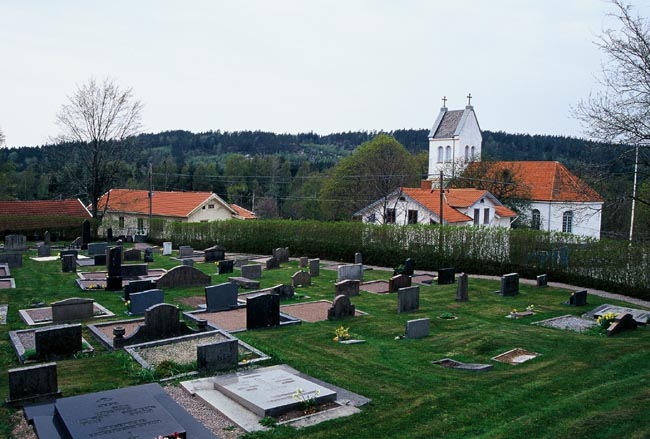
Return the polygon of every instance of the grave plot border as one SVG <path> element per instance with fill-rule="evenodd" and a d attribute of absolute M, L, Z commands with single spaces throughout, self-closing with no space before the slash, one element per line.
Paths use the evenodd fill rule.
<path fill-rule="evenodd" d="M 28 311 L 35 309 L 52 308 L 50 307 L 43 307 L 39 308 L 30 308 L 22 309 L 18 310 L 20 318 L 24 321 L 23 322 L 30 326 L 38 326 L 43 325 L 52 324 L 52 320 L 35 322 L 29 315 Z M 96 302 L 94 302 L 93 305 L 95 309 L 100 311 L 104 314 L 98 315 L 93 315 L 92 319 L 98 319 L 110 317 L 114 317 L 115 314 L 103 306 Z"/>
<path fill-rule="evenodd" d="M 195 322 L 197 322 L 201 319 L 200 315 L 203 313 L 211 313 L 209 314 L 224 312 L 229 312 L 237 309 L 246 308 L 245 303 L 244 306 L 233 308 L 230 310 L 216 311 L 216 312 L 203 309 L 187 311 L 183 312 L 183 315 Z M 278 327 L 289 325 L 302 324 L 302 320 L 296 318 L 280 311 L 280 324 Z M 246 327 L 240 329 L 228 331 L 225 329 L 217 326 L 208 322 L 208 325 L 213 328 L 231 333 L 236 333 L 240 332 L 247 331 Z M 271 330 L 276 327 L 270 327 L 268 328 L 261 328 Z"/>
<path fill-rule="evenodd" d="M 43 361 L 26 360 L 25 355 L 26 350 L 18 334 L 33 332 L 39 329 L 47 329 L 45 328 L 29 328 L 29 329 L 9 331 L 9 336 L 11 344 L 12 345 L 20 363 L 23 364 L 37 364 Z M 94 352 L 94 349 L 90 343 L 82 336 L 81 340 L 82 346 L 82 350 L 79 352 L 86 354 L 90 354 Z M 51 325 L 50 328 L 53 328 L 69 326 L 68 324 Z M 83 350 L 84 343 L 89 347 Z"/>

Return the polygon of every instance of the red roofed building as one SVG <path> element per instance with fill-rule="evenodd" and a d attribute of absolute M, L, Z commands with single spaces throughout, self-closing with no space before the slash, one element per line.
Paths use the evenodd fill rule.
<path fill-rule="evenodd" d="M 530 210 L 531 226 L 537 229 L 549 231 L 556 231 L 600 238 L 601 214 L 604 201 L 600 195 L 582 180 L 557 161 L 500 161 L 494 162 L 470 163 L 467 168 L 472 175 L 477 175 L 476 170 L 480 171 L 480 178 L 487 180 L 498 180 L 503 177 L 505 169 L 509 172 L 517 186 L 514 196 L 518 198 L 530 200 Z"/>
<path fill-rule="evenodd" d="M 423 181 L 421 188 L 398 188 L 391 194 L 356 212 L 354 217 L 360 217 L 363 222 L 370 223 L 399 224 L 437 224 L 441 223 L 455 225 L 476 225 L 492 227 L 510 227 L 510 221 L 518 215 L 503 205 L 489 191 L 476 189 L 445 189 L 443 193 L 443 199 L 441 207 L 440 189 L 431 189 L 431 181 Z"/>
<path fill-rule="evenodd" d="M 151 204 L 151 214 L 153 218 L 160 218 L 172 221 L 189 222 L 204 222 L 233 219 L 251 219 L 256 217 L 253 213 L 238 206 L 231 205 L 212 192 L 174 192 L 154 191 Z M 150 211 L 149 192 L 145 190 L 113 189 L 102 195 L 98 203 L 99 211 L 103 213 L 102 228 L 112 227 L 114 235 L 146 234 L 148 227 L 148 220 Z"/>
<path fill-rule="evenodd" d="M 33 216 L 31 217 L 45 216 L 49 217 L 56 216 L 74 217 L 84 219 L 91 219 L 92 215 L 90 213 L 79 199 L 66 199 L 62 200 L 45 200 L 23 201 L 0 201 L 0 216 Z"/>

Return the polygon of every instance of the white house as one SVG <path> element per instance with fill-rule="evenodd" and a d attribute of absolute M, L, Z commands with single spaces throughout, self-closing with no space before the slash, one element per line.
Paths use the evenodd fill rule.
<path fill-rule="evenodd" d="M 354 216 L 366 223 L 407 224 L 434 224 L 471 225 L 494 227 L 510 227 L 510 222 L 517 214 L 503 205 L 489 191 L 474 189 L 447 189 L 443 191 L 442 204 L 439 189 L 431 189 L 431 181 L 423 181 L 421 188 L 399 188 L 389 195 L 356 212 Z"/>
<path fill-rule="evenodd" d="M 481 155 L 482 135 L 474 109 L 471 105 L 471 93 L 468 97 L 468 104 L 464 110 L 448 110 L 446 106 L 446 98 L 442 99 L 444 103 L 429 134 L 429 179 L 437 182 L 441 170 L 448 179 L 463 171 L 467 163 L 476 160 L 480 160 Z"/>

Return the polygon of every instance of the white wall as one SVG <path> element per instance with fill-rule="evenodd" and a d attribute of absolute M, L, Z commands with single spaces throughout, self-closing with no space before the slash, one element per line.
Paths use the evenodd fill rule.
<path fill-rule="evenodd" d="M 441 170 L 448 176 L 455 175 L 463 171 L 467 162 L 465 155 L 465 146 L 469 146 L 470 154 L 469 161 L 481 161 L 482 135 L 475 115 L 474 110 L 470 111 L 461 131 L 458 137 L 451 139 L 429 139 L 429 177 L 436 180 Z M 451 146 L 452 156 L 451 160 L 447 160 L 446 153 L 447 146 Z M 439 147 L 443 147 L 443 161 L 439 163 Z M 471 154 L 471 147 L 474 147 L 474 155 Z"/>
<path fill-rule="evenodd" d="M 538 209 L 540 212 L 541 222 L 540 229 L 550 231 L 562 232 L 563 213 L 567 211 L 573 211 L 573 234 L 591 237 L 600 239 L 601 216 L 602 210 L 602 203 L 596 202 L 573 203 L 567 202 L 536 202 L 531 202 L 529 216 L 533 209 Z"/>
<path fill-rule="evenodd" d="M 188 222 L 215 221 L 232 219 L 234 215 L 219 202 L 217 200 L 211 199 L 206 202 L 188 218 Z M 214 206 L 213 208 L 209 208 L 210 204 Z"/>

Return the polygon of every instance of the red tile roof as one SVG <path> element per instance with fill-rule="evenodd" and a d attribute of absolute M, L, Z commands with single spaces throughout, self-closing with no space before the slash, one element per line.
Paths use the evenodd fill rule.
<path fill-rule="evenodd" d="M 505 206 L 501 205 L 502 206 L 495 206 L 495 212 L 498 216 L 503 218 L 506 217 L 516 217 L 517 213 L 510 209 Z"/>
<path fill-rule="evenodd" d="M 256 219 L 256 215 L 251 211 L 244 208 L 240 206 L 235 204 L 231 204 L 231 206 L 237 213 L 241 218 L 246 220 L 249 219 Z"/>
<path fill-rule="evenodd" d="M 24 201 L 0 201 L 0 216 L 60 216 L 86 218 L 90 219 L 93 216 L 90 213 L 79 199 L 66 199 L 64 200 L 46 200 Z"/>
<path fill-rule="evenodd" d="M 489 179 L 491 174 L 508 169 L 512 172 L 515 180 L 521 184 L 521 188 L 518 192 L 518 197 L 539 201 L 568 202 L 603 202 L 604 200 L 599 194 L 578 177 L 572 173 L 563 165 L 556 161 L 501 161 L 497 162 L 477 162 L 468 164 L 468 168 L 486 169 L 485 176 Z"/>
<path fill-rule="evenodd" d="M 445 189 L 445 200 L 443 208 L 443 220 L 448 223 L 455 223 L 472 221 L 472 218 L 458 211 L 453 207 L 459 207 L 475 194 L 467 192 L 465 195 L 461 192 L 470 191 L 478 191 L 473 189 L 450 189 L 448 193 Z M 434 190 L 418 188 L 402 188 L 402 192 L 416 201 L 429 210 L 440 216 L 440 194 L 439 190 Z M 479 191 L 484 193 L 487 191 Z"/>
<path fill-rule="evenodd" d="M 215 194 L 208 192 L 174 192 L 154 191 L 153 195 L 152 210 L 152 214 L 158 216 L 183 217 L 188 217 L 190 213 Z M 98 203 L 99 211 L 103 211 L 105 205 L 108 199 L 108 211 L 112 211 L 141 214 L 149 214 L 149 204 L 148 191 L 144 190 L 116 189 L 112 189 L 102 196 Z"/>

